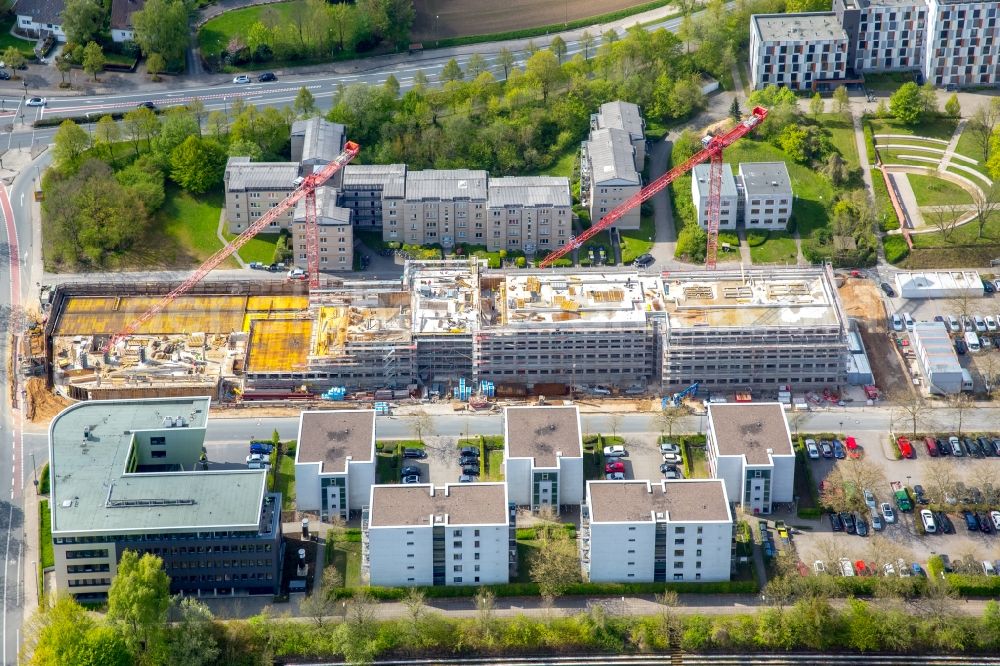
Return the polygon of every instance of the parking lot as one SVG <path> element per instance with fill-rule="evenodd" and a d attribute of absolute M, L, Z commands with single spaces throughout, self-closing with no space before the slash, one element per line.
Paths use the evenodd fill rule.
<path fill-rule="evenodd" d="M 995 455 L 930 456 L 921 437 L 912 442 L 915 458 L 894 460 L 895 452 L 885 432 L 852 432 L 864 450 L 864 460 L 880 471 L 883 478 L 872 490 L 877 507 L 883 502 L 889 502 L 896 520 L 879 531 L 869 529 L 868 536 L 833 531 L 828 514 L 817 521 L 794 520 L 794 524 L 807 526 L 795 538 L 799 559 L 811 568 L 816 559 L 829 563 L 845 557 L 851 561 L 881 559 L 887 550 L 909 563 L 917 562 L 924 566 L 930 556 L 940 554 L 949 556 L 950 560 L 972 561 L 979 565 L 982 560 L 1000 559 L 1000 537 L 993 528 L 987 533 L 968 530 L 960 510 L 980 499 L 975 508 L 981 510 L 998 509 L 1000 478 L 1000 458 Z M 945 534 L 943 527 L 937 533 L 925 534 L 918 527 L 919 511 L 926 508 L 944 513 L 954 528 L 954 534 Z M 914 501 L 913 511 L 900 512 L 893 496 L 892 482 L 908 488 L 923 487 L 926 504 Z M 808 462 L 817 485 L 829 478 L 837 465 L 850 465 L 853 461 L 822 458 Z M 871 510 L 860 512 L 871 527 Z M 947 440 L 949 432 L 937 436 Z"/>

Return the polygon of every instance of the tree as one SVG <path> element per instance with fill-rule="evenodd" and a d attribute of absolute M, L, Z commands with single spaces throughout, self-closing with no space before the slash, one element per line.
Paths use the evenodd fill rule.
<path fill-rule="evenodd" d="M 937 96 L 937 90 L 933 84 L 929 81 L 920 87 L 920 97 L 922 108 L 922 116 L 927 117 L 937 115 L 939 111 Z"/>
<path fill-rule="evenodd" d="M 466 69 L 470 79 L 474 79 L 484 72 L 489 70 L 488 65 L 484 57 L 478 53 L 474 53 L 469 58 L 466 64 Z"/>
<path fill-rule="evenodd" d="M 830 5 L 826 0 L 788 0 L 785 11 L 791 13 L 829 11 Z"/>
<path fill-rule="evenodd" d="M 962 437 L 963 431 L 963 423 L 964 413 L 969 409 L 975 407 L 975 404 L 966 393 L 959 393 L 948 397 L 948 403 L 952 410 L 957 428 L 957 434 Z"/>
<path fill-rule="evenodd" d="M 212 630 L 214 617 L 208 606 L 195 598 L 178 595 L 172 599 L 174 609 L 179 616 L 179 621 L 172 626 L 170 632 L 172 636 L 168 644 L 168 663 L 189 666 L 207 666 L 216 662 L 221 652 Z"/>
<path fill-rule="evenodd" d="M 955 118 L 959 118 L 961 115 L 961 107 L 956 94 L 953 94 L 947 101 L 945 105 L 945 114 L 950 117 Z"/>
<path fill-rule="evenodd" d="M 63 29 L 68 43 L 83 44 L 100 40 L 104 29 L 105 11 L 101 3 L 96 0 L 67 0 L 61 16 Z"/>
<path fill-rule="evenodd" d="M 225 150 L 213 140 L 200 138 L 196 136 L 189 136 L 172 151 L 170 158 L 171 178 L 185 189 L 194 193 L 203 193 L 222 182 L 227 156 Z"/>
<path fill-rule="evenodd" d="M 948 241 L 951 235 L 954 231 L 958 222 L 963 216 L 964 210 L 960 205 L 950 204 L 946 204 L 938 206 L 931 210 L 926 210 L 922 212 L 925 219 L 929 219 L 931 223 L 941 234 L 943 240 Z"/>
<path fill-rule="evenodd" d="M 330 14 L 333 30 L 337 37 L 338 50 L 344 51 L 346 38 L 353 32 L 355 23 L 354 22 L 356 15 L 347 3 L 340 3 L 330 6 Z"/>
<path fill-rule="evenodd" d="M 886 484 L 884 473 L 880 466 L 864 458 L 850 458 L 838 461 L 826 478 L 824 488 L 821 494 L 821 503 L 838 511 L 865 511 L 866 507 L 863 494 L 864 490 L 874 490 Z"/>
<path fill-rule="evenodd" d="M 890 396 L 890 403 L 896 404 L 891 414 L 890 430 L 894 429 L 893 425 L 897 420 L 911 426 L 912 437 L 916 437 L 919 428 L 927 423 L 928 413 L 920 397 L 910 392 L 900 392 L 899 395 Z"/>
<path fill-rule="evenodd" d="M 672 437 L 672 430 L 675 424 L 687 415 L 687 411 L 684 407 L 678 406 L 668 405 L 655 414 L 654 418 L 659 428 L 662 436 L 664 429 L 668 437 Z"/>
<path fill-rule="evenodd" d="M 511 69 L 513 68 L 515 60 L 513 52 L 504 47 L 500 49 L 498 56 L 498 63 L 503 67 L 504 77 L 505 81 L 509 77 Z"/>
<path fill-rule="evenodd" d="M 544 597 L 553 598 L 560 596 L 572 585 L 580 581 L 580 567 L 575 543 L 568 538 L 563 530 L 542 530 L 539 547 L 531 561 L 529 572 L 531 580 L 538 585 L 540 594 Z"/>
<path fill-rule="evenodd" d="M 491 590 L 485 587 L 480 587 L 474 597 L 476 609 L 476 623 L 480 634 L 487 644 L 491 641 L 494 629 L 495 619 L 495 593 Z"/>
<path fill-rule="evenodd" d="M 538 51 L 527 60 L 525 67 L 525 74 L 541 88 L 543 102 L 547 101 L 549 92 L 565 79 L 565 74 L 561 68 L 554 54 L 550 51 Z"/>
<path fill-rule="evenodd" d="M 417 439 L 421 442 L 423 442 L 423 435 L 433 427 L 433 423 L 431 415 L 422 410 L 418 410 L 411 415 L 414 430 L 416 431 Z"/>
<path fill-rule="evenodd" d="M 825 109 L 825 104 L 821 95 L 817 91 L 810 101 L 810 112 L 813 116 L 817 116 L 823 113 Z"/>
<path fill-rule="evenodd" d="M 88 43 L 84 49 L 84 55 L 82 65 L 84 72 L 94 75 L 94 81 L 98 80 L 98 74 L 103 71 L 106 60 L 103 50 L 100 45 L 93 41 Z"/>
<path fill-rule="evenodd" d="M 909 82 L 904 84 L 890 97 L 889 108 L 893 116 L 905 125 L 916 125 L 919 121 L 924 112 L 924 101 L 921 92 L 916 83 Z"/>
<path fill-rule="evenodd" d="M 181 144 L 189 137 L 199 135 L 199 125 L 193 114 L 186 107 L 171 107 L 162 117 L 160 127 L 152 141 L 152 147 L 164 165 L 168 162 L 175 148 Z"/>
<path fill-rule="evenodd" d="M 976 220 L 978 228 L 978 238 L 982 240 L 985 227 L 990 218 L 1000 207 L 1000 184 L 994 183 L 989 186 L 974 188 L 972 194 L 973 204 L 973 210 L 976 216 Z"/>
<path fill-rule="evenodd" d="M 677 31 L 677 36 L 681 39 L 685 46 L 685 53 L 691 54 L 691 44 L 695 37 L 697 32 L 697 28 L 690 12 L 686 12 L 683 16 Z"/>
<path fill-rule="evenodd" d="M 579 42 L 583 49 L 583 55 L 585 60 L 589 60 L 590 51 L 593 47 L 595 42 L 595 38 L 588 30 L 584 30 L 579 37 Z"/>
<path fill-rule="evenodd" d="M 113 164 L 114 161 L 114 144 L 121 140 L 121 131 L 118 125 L 110 115 L 104 115 L 98 121 L 95 126 L 95 143 L 106 147 L 109 159 Z"/>
<path fill-rule="evenodd" d="M 71 595 L 59 595 L 51 606 L 43 603 L 26 623 L 24 639 L 20 655 L 22 663 L 29 663 L 35 666 L 62 666 L 66 664 L 86 664 L 96 666 L 128 666 L 132 661 L 122 637 L 108 627 L 98 624 L 83 607 L 78 604 Z"/>
<path fill-rule="evenodd" d="M 116 173 L 115 177 L 118 183 L 137 196 L 143 203 L 147 213 L 153 213 L 161 207 L 165 199 L 165 179 L 164 174 L 157 160 L 152 155 L 143 155 L 127 167 Z"/>
<path fill-rule="evenodd" d="M 394 45 L 404 45 L 415 17 L 415 12 L 412 0 L 361 0 L 358 4 L 359 9 L 370 25 L 374 35 Z"/>
<path fill-rule="evenodd" d="M 830 180 L 832 184 L 836 187 L 843 185 L 849 178 L 849 171 L 847 165 L 838 152 L 832 152 L 828 157 L 822 171 Z"/>
<path fill-rule="evenodd" d="M 151 54 L 160 54 L 170 69 L 180 68 L 184 63 L 185 55 L 190 39 L 190 31 L 188 25 L 188 13 L 184 0 L 148 0 L 141 9 L 133 14 L 134 39 L 147 57 Z"/>
<path fill-rule="evenodd" d="M 440 76 L 441 81 L 448 82 L 460 81 L 464 78 L 464 74 L 461 68 L 458 64 L 455 58 L 451 58 L 445 65 L 442 70 Z"/>
<path fill-rule="evenodd" d="M 612 412 L 608 414 L 608 422 L 613 436 L 617 437 L 617 431 L 621 426 L 623 418 L 622 414 L 618 412 Z"/>
<path fill-rule="evenodd" d="M 147 553 L 141 557 L 134 551 L 126 550 L 122 556 L 108 594 L 107 621 L 120 631 L 130 652 L 138 663 L 158 663 L 164 649 L 164 631 L 170 604 L 169 579 L 163 570 L 161 558 Z"/>
<path fill-rule="evenodd" d="M 14 74 L 14 78 L 17 78 L 17 71 L 25 64 L 26 60 L 20 50 L 14 46 L 8 46 L 3 52 L 3 59 L 6 65 Z"/>
<path fill-rule="evenodd" d="M 316 106 L 315 97 L 304 85 L 299 90 L 293 103 L 293 108 L 296 114 L 303 118 L 308 118 L 317 114 L 318 110 Z"/>
<path fill-rule="evenodd" d="M 739 98 L 736 96 L 734 96 L 729 111 L 729 118 L 735 122 L 740 122 L 742 118 L 742 111 L 739 104 Z"/>
<path fill-rule="evenodd" d="M 995 130 L 1000 122 L 1000 97 L 994 97 L 990 101 L 979 106 L 972 115 L 967 124 L 967 130 L 974 139 L 977 147 L 982 152 L 984 164 L 991 158 L 991 141 L 995 135 Z"/>
<path fill-rule="evenodd" d="M 330 593 L 319 586 L 314 591 L 301 602 L 300 609 L 302 614 L 312 619 L 318 627 L 322 627 L 326 619 L 334 613 L 337 603 L 335 594 Z M 328 565 L 331 570 L 333 565 Z"/>
<path fill-rule="evenodd" d="M 152 53 L 147 58 L 146 69 L 152 81 L 160 81 L 160 75 L 166 68 L 166 63 L 164 57 L 157 53 Z"/>
<path fill-rule="evenodd" d="M 530 38 L 525 47 L 525 50 L 529 56 L 529 57 L 539 51 L 539 48 L 535 42 Z"/>
<path fill-rule="evenodd" d="M 73 120 L 67 119 L 62 122 L 54 136 L 54 143 L 53 154 L 57 166 L 72 168 L 85 150 L 89 147 L 90 138 L 87 132 L 76 124 Z"/>
<path fill-rule="evenodd" d="M 72 61 L 64 55 L 61 55 L 55 58 L 55 65 L 61 76 L 61 80 L 60 87 L 67 87 L 66 78 L 66 74 L 72 70 Z"/>
<path fill-rule="evenodd" d="M 562 64 L 562 60 L 568 51 L 565 41 L 557 34 L 552 40 L 550 44 L 550 49 L 556 56 L 559 63 Z"/>
<path fill-rule="evenodd" d="M 849 111 L 849 95 L 845 86 L 841 85 L 834 90 L 833 97 L 838 113 L 843 114 Z"/>

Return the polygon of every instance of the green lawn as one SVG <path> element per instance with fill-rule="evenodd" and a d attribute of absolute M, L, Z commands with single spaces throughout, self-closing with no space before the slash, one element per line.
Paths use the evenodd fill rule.
<path fill-rule="evenodd" d="M 201 195 L 193 195 L 173 185 L 168 185 L 166 189 L 166 199 L 161 209 L 157 212 L 154 224 L 171 246 L 169 254 L 186 256 L 190 263 L 202 262 L 220 249 L 221 245 L 217 235 L 220 216 L 224 203 L 224 196 L 220 189 Z M 238 263 L 232 258 L 228 258 L 219 268 L 239 268 Z M 151 240 L 151 245 L 156 246 L 155 242 Z M 167 249 L 160 245 L 161 250 Z"/>
<path fill-rule="evenodd" d="M 853 170 L 858 169 L 860 165 L 852 121 L 849 115 L 832 113 L 818 115 L 817 120 L 831 133 L 830 141 L 839 152 L 849 168 Z"/>
<path fill-rule="evenodd" d="M 795 241 L 790 235 L 784 232 L 773 232 L 769 233 L 768 238 L 763 244 L 749 248 L 753 264 L 797 264 L 797 249 Z"/>
<path fill-rule="evenodd" d="M 247 263 L 254 262 L 269 264 L 274 260 L 274 254 L 277 242 L 281 234 L 258 234 L 243 246 L 238 252 L 239 256 Z M 223 235 L 229 242 L 238 236 L 237 235 L 224 231 Z"/>
<path fill-rule="evenodd" d="M 503 460 L 505 452 L 501 449 L 493 449 L 487 453 L 485 476 L 483 480 L 488 481 L 504 481 Z"/>
<path fill-rule="evenodd" d="M 982 147 L 969 129 L 967 124 L 957 143 L 955 152 L 980 162 L 983 160 L 983 156 Z"/>
<path fill-rule="evenodd" d="M 903 84 L 914 80 L 912 74 L 908 72 L 884 72 L 886 73 L 865 74 L 864 79 L 866 89 L 873 91 L 882 91 L 893 92 Z"/>
<path fill-rule="evenodd" d="M 966 190 L 951 182 L 932 176 L 916 174 L 906 174 L 914 193 L 918 206 L 933 206 L 957 204 L 972 204 L 972 198 Z"/>
<path fill-rule="evenodd" d="M 198 42 L 203 55 L 217 54 L 225 48 L 231 38 L 235 36 L 245 37 L 250 26 L 260 19 L 266 7 L 277 12 L 279 19 L 279 25 L 293 25 L 292 8 L 295 3 L 291 2 L 282 2 L 273 4 L 253 6 L 226 12 L 206 22 L 198 32 Z"/>
<path fill-rule="evenodd" d="M 399 483 L 399 457 L 394 454 L 390 455 L 380 453 L 376 457 L 376 474 L 377 484 Z"/>
<path fill-rule="evenodd" d="M 345 587 L 358 587 L 361 583 L 360 571 L 362 544 L 357 541 L 351 541 L 341 538 L 335 540 L 332 549 L 327 549 L 327 557 L 326 566 L 334 566 L 340 573 Z"/>
<path fill-rule="evenodd" d="M 49 501 L 44 499 L 39 501 L 39 516 L 40 526 L 39 541 L 40 565 L 42 569 L 48 568 L 54 566 L 54 558 L 51 528 L 51 517 L 49 505 Z"/>
<path fill-rule="evenodd" d="M 278 457 L 278 467 L 276 471 L 275 484 L 274 491 L 282 493 L 282 510 L 287 511 L 291 511 L 295 510 L 295 470 L 294 455 L 286 455 Z"/>
<path fill-rule="evenodd" d="M 536 175 L 563 176 L 573 182 L 580 153 L 579 144 L 573 144 L 564 151 L 550 166 L 529 172 L 525 175 Z"/>
<path fill-rule="evenodd" d="M 598 248 L 602 246 L 605 250 L 605 265 L 613 264 L 615 259 L 612 250 L 609 233 L 606 231 L 601 231 L 581 246 L 578 252 L 578 259 L 581 266 L 590 266 L 589 250 L 593 249 L 595 258 L 595 262 L 599 260 L 599 255 Z"/>
<path fill-rule="evenodd" d="M 992 248 L 993 258 L 1000 256 L 1000 212 L 996 212 L 987 220 L 982 239 L 978 234 L 978 223 L 974 221 L 957 227 L 945 241 L 939 232 L 912 235 L 914 246 L 918 248 L 934 248 L 964 246 L 974 246 Z"/>
<path fill-rule="evenodd" d="M 542 542 L 534 538 L 529 540 L 517 540 L 518 566 L 517 579 L 511 582 L 524 583 L 528 583 L 532 582 L 530 576 L 530 564 L 534 556 Z"/>
<path fill-rule="evenodd" d="M 131 66 L 136 63 L 136 57 L 118 53 L 105 52 L 105 59 L 108 64 Z"/>
<path fill-rule="evenodd" d="M 11 46 L 13 46 L 20 50 L 25 57 L 31 60 L 35 59 L 33 49 L 35 42 L 33 41 L 21 39 L 10 34 L 17 17 L 12 14 L 8 17 L 0 20 L 0 52 Z"/>
<path fill-rule="evenodd" d="M 879 148 L 879 154 L 881 159 L 884 164 L 898 164 L 918 166 L 934 170 L 939 162 L 940 156 L 922 151 L 912 151 L 908 152 L 904 149 L 897 149 L 889 150 Z M 926 157 L 936 161 L 934 162 L 911 158 L 913 157 Z"/>
<path fill-rule="evenodd" d="M 870 118 L 869 122 L 875 135 L 882 134 L 900 134 L 922 136 L 946 140 L 950 140 L 957 125 L 957 120 L 952 118 L 936 118 L 921 122 L 913 126 L 908 126 L 894 119 L 884 119 Z"/>
<path fill-rule="evenodd" d="M 640 228 L 635 230 L 620 230 L 622 264 L 629 264 L 637 257 L 650 251 L 653 245 L 653 239 L 655 235 L 655 223 L 652 215 L 640 217 Z"/>

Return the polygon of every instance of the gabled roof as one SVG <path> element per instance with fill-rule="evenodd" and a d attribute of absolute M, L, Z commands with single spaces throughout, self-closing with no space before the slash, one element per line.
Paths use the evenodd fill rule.
<path fill-rule="evenodd" d="M 623 184 L 640 184 L 640 178 L 634 164 L 634 151 L 629 134 L 624 130 L 612 128 L 593 130 L 587 143 L 587 151 L 591 167 L 591 178 L 596 185 L 612 181 L 619 181 Z"/>
<path fill-rule="evenodd" d="M 132 15 L 136 12 L 143 9 L 146 0 L 112 0 L 110 27 L 113 29 L 132 29 Z"/>
<path fill-rule="evenodd" d="M 37 23 L 48 24 L 61 25 L 62 21 L 61 15 L 65 7 L 64 0 L 18 0 L 12 9 L 16 15 L 29 16 Z"/>

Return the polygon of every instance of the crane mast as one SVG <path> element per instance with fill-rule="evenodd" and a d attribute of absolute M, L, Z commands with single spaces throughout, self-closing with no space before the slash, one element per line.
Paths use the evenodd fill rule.
<path fill-rule="evenodd" d="M 610 227 L 629 211 L 652 197 L 680 176 L 685 174 L 698 164 L 711 160 L 707 229 L 708 234 L 706 268 L 715 269 L 721 195 L 722 150 L 743 137 L 763 122 L 767 115 L 767 109 L 758 106 L 753 108 L 750 116 L 725 133 L 706 139 L 704 148 L 650 183 L 637 193 L 615 208 L 585 231 L 545 257 L 538 265 L 542 268 L 551 266 L 555 261 L 581 246 L 592 237 Z"/>
<path fill-rule="evenodd" d="M 339 155 L 321 169 L 308 174 L 294 191 L 251 224 L 248 228 L 205 261 L 183 282 L 163 297 L 148 310 L 131 322 L 123 329 L 112 336 L 103 348 L 105 352 L 112 350 L 120 341 L 132 335 L 144 324 L 161 312 L 180 296 L 187 292 L 230 256 L 301 200 L 305 199 L 306 217 L 306 238 L 308 258 L 309 289 L 319 288 L 319 255 L 318 226 L 316 208 L 316 190 L 356 156 L 361 147 L 353 141 L 348 141 Z"/>

